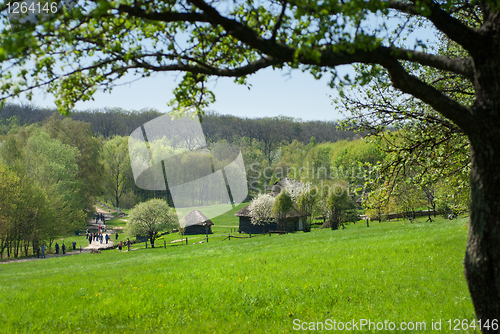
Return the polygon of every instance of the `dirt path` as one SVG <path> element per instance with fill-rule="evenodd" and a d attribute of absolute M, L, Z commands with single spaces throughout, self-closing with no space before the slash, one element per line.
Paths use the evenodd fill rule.
<path fill-rule="evenodd" d="M 102 250 L 112 248 L 114 244 L 115 232 L 121 233 L 123 228 L 124 227 L 118 227 L 115 229 L 108 229 L 107 232 L 104 232 L 104 235 L 108 234 L 110 238 L 109 239 L 107 245 L 104 237 L 102 242 L 93 240 L 89 245 L 83 248 L 81 252 L 78 249 L 74 251 L 72 249 L 65 254 L 46 254 L 45 259 L 57 257 L 75 255 L 89 252 L 93 249 L 100 249 Z M 43 259 L 42 258 L 32 257 L 26 257 L 28 258 L 16 259 L 11 259 L 0 261 L 0 264 L 3 264 L 15 262 L 24 262 Z M 106 221 L 113 219 L 114 217 L 109 211 L 101 208 L 97 206 L 94 206 L 97 213 L 101 213 L 104 214 Z M 87 221 L 87 229 L 92 229 L 97 230 L 99 225 L 103 226 L 102 221 L 96 224 L 95 219 L 91 219 Z"/>
<path fill-rule="evenodd" d="M 108 229 L 106 232 L 102 232 L 103 234 L 103 238 L 102 242 L 99 240 L 92 240 L 90 244 L 84 248 L 85 250 L 98 249 L 105 249 L 112 248 L 114 244 L 113 240 L 115 236 L 116 231 L 112 229 Z M 108 221 L 115 218 L 109 211 L 97 206 L 94 206 L 96 212 L 104 215 L 105 221 Z M 105 225 L 99 220 L 97 224 L 94 218 L 87 221 L 87 229 L 92 230 L 98 230 L 100 225 L 102 227 Z M 108 234 L 109 238 L 107 244 L 104 236 Z"/>
<path fill-rule="evenodd" d="M 88 246 L 84 248 L 85 250 L 96 249 L 103 249 L 112 248 L 113 244 L 114 244 L 112 238 L 113 240 L 114 233 L 110 234 L 109 233 L 111 231 L 107 231 L 110 238 L 109 239 L 107 244 L 103 236 L 102 244 L 101 241 L 92 240 L 92 241 Z M 107 233 L 103 234 L 106 235 L 106 234 Z"/>
<path fill-rule="evenodd" d="M 82 251 L 77 250 L 69 252 L 65 254 L 46 254 L 45 257 L 46 259 L 51 258 L 74 255 L 85 253 L 87 253 L 90 251 L 87 249 L 82 249 Z M 24 262 L 38 260 L 43 260 L 43 258 L 38 258 L 34 256 L 33 257 L 29 257 L 20 259 L 11 259 L 3 261 L 0 261 L 0 264 L 4 264 L 16 262 Z"/>

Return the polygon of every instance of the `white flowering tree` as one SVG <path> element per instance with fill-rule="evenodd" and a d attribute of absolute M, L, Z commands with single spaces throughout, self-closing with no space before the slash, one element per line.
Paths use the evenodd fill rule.
<path fill-rule="evenodd" d="M 127 225 L 127 229 L 133 234 L 138 235 L 146 235 L 149 237 L 152 247 L 154 247 L 154 241 L 159 232 L 167 229 L 177 227 L 178 223 L 175 212 L 164 200 L 156 199 L 152 199 L 148 201 L 140 203 L 133 208 L 130 213 L 130 219 Z"/>
<path fill-rule="evenodd" d="M 301 195 L 306 192 L 311 188 L 311 184 L 312 183 L 308 182 L 305 183 L 299 180 L 292 179 L 288 179 L 284 187 L 284 189 L 291 197 L 293 201 L 293 202 L 297 202 Z"/>
<path fill-rule="evenodd" d="M 275 221 L 275 218 L 273 217 L 272 210 L 275 200 L 273 196 L 269 194 L 261 194 L 252 201 L 249 206 L 249 212 L 251 216 L 251 223 L 255 225 L 263 225 L 266 223 Z"/>

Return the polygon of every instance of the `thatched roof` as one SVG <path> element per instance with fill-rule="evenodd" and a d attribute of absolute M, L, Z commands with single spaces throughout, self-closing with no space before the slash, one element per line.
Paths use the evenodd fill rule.
<path fill-rule="evenodd" d="M 249 205 L 247 205 L 241 209 L 234 214 L 234 216 L 241 217 L 251 217 L 249 210 Z"/>
<path fill-rule="evenodd" d="M 194 225 L 209 226 L 214 225 L 203 213 L 196 209 L 188 213 L 185 217 L 185 226 L 183 227 L 186 227 Z"/>
<path fill-rule="evenodd" d="M 287 215 L 287 218 L 293 218 L 310 216 L 311 214 L 306 212 L 304 213 L 299 212 L 293 208 L 292 207 L 290 211 Z M 240 210 L 234 214 L 234 216 L 241 217 L 251 217 L 251 215 L 249 209 L 249 205 L 247 205 Z"/>

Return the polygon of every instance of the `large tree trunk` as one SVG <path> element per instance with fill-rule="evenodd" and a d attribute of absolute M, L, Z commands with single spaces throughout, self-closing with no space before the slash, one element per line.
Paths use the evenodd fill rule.
<path fill-rule="evenodd" d="M 471 142 L 471 157 L 472 161 L 471 178 L 471 196 L 468 241 L 464 263 L 465 275 L 477 316 L 483 324 L 489 319 L 490 326 L 493 319 L 500 322 L 500 122 L 487 122 L 488 126 L 475 136 L 469 135 Z M 499 329 L 487 328 L 483 328 L 483 333 L 498 333 Z"/>
<path fill-rule="evenodd" d="M 500 11 L 491 11 L 490 5 L 486 5 L 485 9 L 490 23 L 487 34 L 483 34 L 481 44 L 486 47 L 470 51 L 473 56 L 475 72 L 474 83 L 476 100 L 471 109 L 475 121 L 465 131 L 470 139 L 471 147 L 471 173 L 470 178 L 471 194 L 469 226 L 467 247 L 464 262 L 465 275 L 477 317 L 484 324 L 487 320 L 496 322 L 495 326 L 489 328 L 481 327 L 483 333 L 499 333 L 500 311 L 500 56 Z"/>

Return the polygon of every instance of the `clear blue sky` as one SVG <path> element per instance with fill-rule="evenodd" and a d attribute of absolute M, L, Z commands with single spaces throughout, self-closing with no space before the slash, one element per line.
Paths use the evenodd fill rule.
<path fill-rule="evenodd" d="M 250 77 L 249 82 L 252 86 L 250 90 L 245 86 L 236 85 L 230 78 L 219 78 L 215 87 L 216 101 L 209 109 L 222 114 L 229 114 L 244 117 L 260 117 L 284 115 L 305 120 L 333 120 L 341 117 L 333 108 L 329 95 L 336 96 L 337 92 L 328 86 L 328 79 L 315 80 L 310 74 L 299 71 L 294 71 L 289 75 L 283 71 L 266 69 Z M 175 82 L 181 80 L 181 75 L 174 73 L 159 73 L 151 77 L 142 79 L 116 87 L 111 93 L 104 93 L 100 92 L 95 95 L 95 101 L 77 103 L 76 110 L 95 109 L 119 107 L 128 110 L 139 110 L 145 108 L 154 108 L 162 112 L 167 112 L 171 109 L 167 104 L 173 97 L 172 91 L 175 86 Z M 53 97 L 37 90 L 33 104 L 44 107 L 54 107 Z M 130 76 L 127 82 L 135 78 Z"/>

